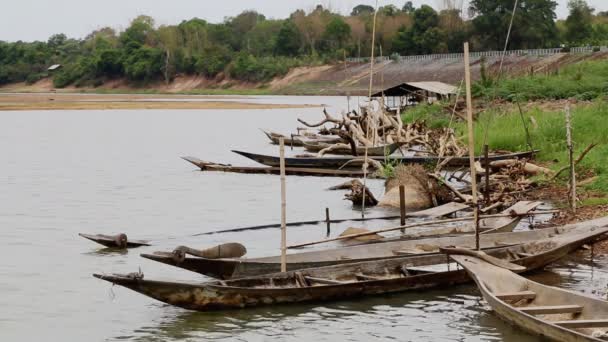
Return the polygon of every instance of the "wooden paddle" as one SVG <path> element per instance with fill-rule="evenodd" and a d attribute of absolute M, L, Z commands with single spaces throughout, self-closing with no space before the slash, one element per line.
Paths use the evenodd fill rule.
<path fill-rule="evenodd" d="M 187 254 L 198 257 L 210 259 L 231 258 L 239 258 L 243 256 L 247 253 L 246 247 L 239 243 L 225 243 L 209 248 L 201 250 L 194 249 L 186 246 L 180 246 L 176 248 L 172 253 L 179 259 L 185 258 L 186 253 Z"/>
<path fill-rule="evenodd" d="M 440 247 L 440 251 L 446 254 L 451 255 L 463 255 L 475 257 L 496 266 L 515 272 L 522 272 L 526 270 L 526 267 L 509 262 L 489 255 L 482 251 L 478 251 L 462 248 L 452 248 Z"/>

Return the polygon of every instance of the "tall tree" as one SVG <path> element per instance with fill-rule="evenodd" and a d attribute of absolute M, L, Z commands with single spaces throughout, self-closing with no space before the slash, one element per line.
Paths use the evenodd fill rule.
<path fill-rule="evenodd" d="M 566 30 L 565 37 L 569 44 L 583 44 L 593 36 L 593 29 L 592 22 L 594 9 L 589 6 L 585 0 L 569 0 L 568 4 L 569 14 L 565 22 Z"/>
<path fill-rule="evenodd" d="M 374 7 L 367 5 L 362 4 L 354 7 L 351 13 L 351 16 L 358 16 L 363 14 L 367 14 L 374 13 Z"/>
<path fill-rule="evenodd" d="M 557 4 L 554 0 L 519 0 L 514 19 L 509 45 L 511 49 L 524 48 L 538 48 L 556 45 L 557 30 L 555 23 L 555 11 Z M 480 38 L 482 44 L 481 48 L 501 50 L 504 46 L 513 9 L 516 0 L 470 0 L 470 11 L 476 15 L 473 21 L 474 34 Z"/>
<path fill-rule="evenodd" d="M 329 22 L 327 26 L 325 31 L 324 36 L 326 40 L 330 41 L 331 45 L 338 48 L 343 48 L 346 41 L 350 38 L 351 34 L 351 29 L 349 25 L 339 16 L 334 16 Z"/>
<path fill-rule="evenodd" d="M 283 24 L 277 36 L 277 42 L 276 40 L 275 50 L 278 55 L 287 56 L 295 56 L 299 54 L 300 49 L 302 45 L 302 39 L 300 33 L 295 25 L 292 20 L 286 20 Z"/>

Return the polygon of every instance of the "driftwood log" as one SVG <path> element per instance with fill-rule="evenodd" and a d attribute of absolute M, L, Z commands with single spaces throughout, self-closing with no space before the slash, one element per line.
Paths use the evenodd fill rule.
<path fill-rule="evenodd" d="M 377 206 L 378 201 L 372 192 L 358 179 L 354 179 L 354 180 L 347 182 L 341 184 L 330 188 L 327 190 L 350 190 L 350 193 L 345 194 L 344 198 L 351 201 L 355 205 L 361 205 L 363 202 L 363 194 L 365 193 L 365 207 Z"/>

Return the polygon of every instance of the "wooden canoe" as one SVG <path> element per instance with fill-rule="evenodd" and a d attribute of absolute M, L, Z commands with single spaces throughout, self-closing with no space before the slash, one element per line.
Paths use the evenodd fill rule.
<path fill-rule="evenodd" d="M 205 311 L 316 301 L 325 301 L 380 294 L 426 289 L 441 286 L 451 286 L 469 281 L 466 271 L 457 268 L 455 264 L 446 264 L 446 255 L 436 254 L 426 256 L 406 257 L 307 269 L 234 280 L 203 283 L 182 283 L 145 280 L 141 274 L 128 276 L 94 274 L 98 278 L 125 287 L 165 303 L 192 310 Z M 522 245 L 499 248 L 489 252 L 491 256 L 524 266 L 530 271 L 535 270 L 559 259 L 600 235 L 608 233 L 608 227 L 581 228 L 568 234 L 531 242 Z"/>
<path fill-rule="evenodd" d="M 387 156 L 392 154 L 399 148 L 400 144 L 396 143 L 387 145 L 371 147 L 369 147 L 367 149 L 368 156 Z M 303 145 L 306 150 L 312 152 L 318 152 L 328 147 L 332 146 L 332 144 L 321 142 L 303 142 Z M 337 155 L 352 155 L 352 151 L 350 147 L 339 148 L 331 150 L 328 154 Z M 361 146 L 357 146 L 356 149 L 358 156 L 365 156 L 365 147 Z"/>
<path fill-rule="evenodd" d="M 210 171 L 236 173 L 247 174 L 265 174 L 280 175 L 280 167 L 257 167 L 235 166 L 204 161 L 195 157 L 183 157 L 181 158 L 195 165 L 201 169 L 201 171 Z M 288 167 L 285 169 L 286 175 L 325 177 L 341 177 L 354 178 L 363 177 L 364 175 L 363 170 L 340 170 L 311 168 L 298 168 Z"/>
<path fill-rule="evenodd" d="M 286 136 L 282 134 L 268 131 L 263 131 L 265 135 L 269 138 L 272 144 L 279 145 L 279 140 L 282 136 L 284 139 L 284 145 L 289 146 L 300 147 L 304 145 L 304 143 L 309 143 L 320 142 L 332 144 L 339 143 L 344 141 L 341 137 L 333 135 L 296 135 Z"/>
<path fill-rule="evenodd" d="M 114 236 L 99 234 L 85 234 L 79 233 L 79 236 L 95 242 L 109 248 L 134 248 L 144 246 L 150 246 L 149 241 L 141 240 L 129 240 L 125 234 L 119 234 Z"/>
<path fill-rule="evenodd" d="M 282 134 L 276 133 L 275 132 L 263 131 L 265 135 L 269 138 L 272 144 L 278 145 L 279 144 L 279 140 L 282 136 L 284 138 L 284 142 L 285 146 L 295 146 L 299 147 L 303 146 L 302 142 L 298 139 L 293 136 L 289 137 Z"/>
<path fill-rule="evenodd" d="M 510 217 L 505 217 L 481 219 L 480 222 L 480 229 L 482 234 L 495 233 L 501 233 L 512 232 L 521 220 L 523 216 L 512 216 Z M 409 239 L 445 235 L 475 233 L 475 224 L 470 222 L 460 225 L 447 227 L 426 229 L 420 232 L 411 234 L 406 234 L 398 237 L 395 239 Z M 532 211 L 542 204 L 542 202 L 536 201 L 520 201 L 500 213 L 502 214 L 508 214 L 515 213 L 520 215 L 528 213 Z"/>
<path fill-rule="evenodd" d="M 285 167 L 320 168 L 341 169 L 345 168 L 354 169 L 360 169 L 364 161 L 362 157 L 344 156 L 335 156 L 331 157 L 289 157 L 285 158 Z M 392 162 L 404 164 L 418 164 L 437 163 L 440 159 L 435 156 L 392 156 L 388 159 Z M 233 152 L 255 161 L 261 164 L 274 167 L 280 167 L 280 158 L 275 156 L 264 155 L 234 150 Z M 489 156 L 489 161 L 509 159 L 530 158 L 539 151 L 522 152 Z M 469 166 L 469 157 L 454 157 L 449 161 L 447 166 Z M 370 158 L 380 162 L 384 162 L 385 157 L 371 156 Z M 483 160 L 483 157 L 475 157 L 477 161 Z"/>
<path fill-rule="evenodd" d="M 439 248 L 447 246 L 455 246 L 467 248 L 475 248 L 475 237 L 470 235 L 461 236 L 386 242 L 288 254 L 286 261 L 288 270 L 295 270 L 316 267 L 373 260 L 430 254 L 439 254 Z M 211 259 L 188 257 L 184 259 L 176 259 L 171 252 L 157 252 L 153 254 L 141 254 L 142 257 L 219 279 L 232 279 L 280 272 L 280 256 L 275 256 L 256 258 L 222 259 Z M 608 225 L 608 215 L 607 217 L 560 227 L 542 229 L 538 230 L 506 233 L 480 235 L 480 244 L 483 249 L 525 243 L 565 233 L 575 229 Z"/>
<path fill-rule="evenodd" d="M 606 341 L 605 337 L 608 331 L 608 302 L 590 296 L 545 285 L 529 280 L 512 272 L 490 264 L 472 256 L 455 255 L 451 257 L 462 265 L 477 284 L 483 297 L 497 315 L 506 321 L 533 334 L 542 336 L 556 341 L 567 342 L 592 341 Z"/>

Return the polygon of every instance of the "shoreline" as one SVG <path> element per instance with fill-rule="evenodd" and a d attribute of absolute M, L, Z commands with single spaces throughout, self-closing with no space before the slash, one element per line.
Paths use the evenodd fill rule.
<path fill-rule="evenodd" d="M 175 94 L 119 94 L 52 92 L 28 93 L 0 93 L 0 111 L 52 110 L 108 110 L 165 109 L 197 109 L 201 110 L 260 109 L 282 109 L 320 107 L 318 105 L 302 104 L 288 104 L 258 103 L 248 102 L 247 97 L 240 95 L 197 95 Z"/>

